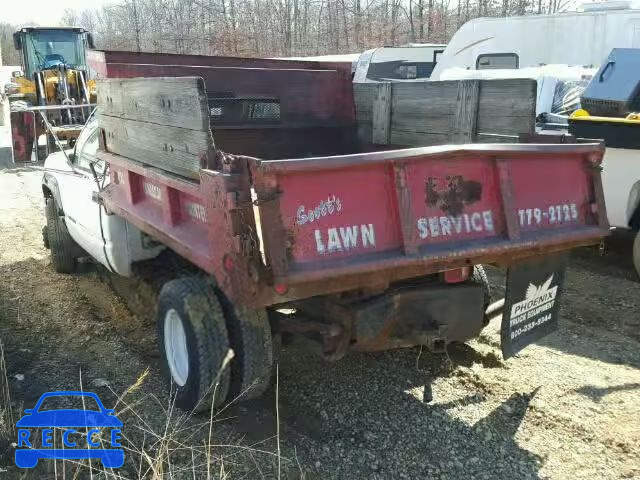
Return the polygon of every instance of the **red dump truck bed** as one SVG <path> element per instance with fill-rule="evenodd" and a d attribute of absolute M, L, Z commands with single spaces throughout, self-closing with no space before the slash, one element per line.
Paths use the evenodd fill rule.
<path fill-rule="evenodd" d="M 107 79 L 99 84 L 101 143 L 100 158 L 108 164 L 110 184 L 99 194 L 106 209 L 128 220 L 212 277 L 223 297 L 239 311 L 272 311 L 287 304 L 315 319 L 280 318 L 269 327 L 276 331 L 315 331 L 323 338 L 325 355 L 335 359 L 350 349 L 371 350 L 419 344 L 435 348 L 476 336 L 485 324 L 489 287 L 478 264 L 509 266 L 502 348 L 506 357 L 555 328 L 566 255 L 557 255 L 579 246 L 596 244 L 609 233 L 599 173 L 603 150 L 600 144 L 493 144 L 394 149 L 358 143 L 352 99 L 342 101 L 351 88 L 346 76 L 330 70 L 263 69 L 231 67 L 229 71 L 203 71 L 204 77 Z M 128 65 L 128 77 L 137 71 L 155 77 L 180 66 Z M 285 88 L 288 78 L 297 86 L 293 94 Z M 243 78 L 235 91 L 231 78 Z M 305 88 L 312 103 L 300 97 Z"/>
<path fill-rule="evenodd" d="M 257 235 L 251 248 L 258 248 L 261 237 L 268 275 L 230 291 L 232 298 L 262 306 L 484 263 L 509 264 L 518 259 L 599 242 L 608 230 L 600 189 L 598 166 L 603 152 L 599 145 L 476 145 L 420 148 L 330 157 L 266 161 L 249 158 L 233 159 L 246 174 L 225 174 L 203 169 L 198 182 L 184 180 L 114 155 L 102 154 L 111 166 L 112 185 L 103 193 L 108 207 L 156 237 L 207 272 L 221 276 L 226 261 L 229 266 L 246 252 L 247 232 L 235 236 L 233 224 L 244 214 L 248 223 L 255 222 L 249 188 L 255 189 Z M 242 182 L 247 190 L 238 192 L 234 180 Z"/>

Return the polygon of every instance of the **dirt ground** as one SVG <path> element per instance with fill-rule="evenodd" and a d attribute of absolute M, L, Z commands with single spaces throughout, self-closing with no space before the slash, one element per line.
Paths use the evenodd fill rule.
<path fill-rule="evenodd" d="M 40 237 L 44 219 L 39 168 L 9 168 L 7 146 L 0 146 L 0 336 L 6 361 L 0 446 L 0 467 L 4 478 L 210 478 L 333 478 L 337 479 L 516 478 L 591 479 L 640 478 L 640 285 L 626 256 L 626 242 L 603 258 L 593 249 L 574 254 L 567 276 L 560 330 L 506 362 L 500 358 L 498 320 L 494 320 L 479 340 L 449 350 L 448 355 L 432 355 L 415 348 L 377 354 L 352 354 L 338 363 L 328 363 L 310 354 L 302 343 L 295 343 L 281 352 L 278 368 L 278 403 L 274 388 L 261 400 L 233 405 L 214 416 L 188 417 L 171 408 L 171 396 L 160 374 L 154 327 L 145 315 L 134 315 L 114 292 L 109 278 L 89 264 L 76 277 L 54 273 Z M 124 423 L 126 463 L 119 471 L 102 471 L 96 461 L 91 470 L 76 463 L 44 461 L 28 472 L 13 465 L 14 422 L 47 390 L 94 390 Z M 500 296 L 504 278 L 498 271 L 491 274 L 495 295 Z M 433 402 L 423 402 L 425 385 L 432 380 Z"/>

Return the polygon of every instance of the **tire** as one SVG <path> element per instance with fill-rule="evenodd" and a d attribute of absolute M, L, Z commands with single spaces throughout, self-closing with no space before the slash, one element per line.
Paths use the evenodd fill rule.
<path fill-rule="evenodd" d="M 74 256 L 75 243 L 70 235 L 64 222 L 58 213 L 58 206 L 53 198 L 46 198 L 45 211 L 47 224 L 46 231 L 47 239 L 45 243 L 50 250 L 52 263 L 56 272 L 61 273 L 73 273 L 76 268 L 76 260 Z"/>
<path fill-rule="evenodd" d="M 491 303 L 491 293 L 490 284 L 485 270 L 481 265 L 477 265 L 473 267 L 473 272 L 469 280 L 474 283 L 481 285 L 483 289 L 484 293 L 484 313 Z M 483 320 L 483 325 L 486 326 L 490 320 L 485 314 Z"/>
<path fill-rule="evenodd" d="M 491 301 L 491 292 L 490 285 L 485 269 L 480 265 L 475 265 L 470 280 L 470 281 L 481 285 L 483 288 L 485 296 L 485 308 L 489 305 Z"/>
<path fill-rule="evenodd" d="M 206 411 L 211 407 L 213 394 L 213 407 L 219 407 L 227 398 L 230 380 L 230 367 L 222 365 L 230 348 L 224 314 L 214 290 L 205 279 L 194 277 L 187 277 L 169 281 L 162 288 L 157 298 L 156 319 L 158 331 L 158 340 L 165 374 L 176 387 L 176 406 L 186 410 Z M 181 335 L 183 339 L 182 343 L 177 339 Z"/>
<path fill-rule="evenodd" d="M 633 261 L 635 269 L 639 276 L 640 276 L 640 232 L 639 230 L 636 234 L 633 247 Z"/>
<path fill-rule="evenodd" d="M 272 383 L 273 359 L 273 343 L 272 334 L 267 312 L 265 309 L 241 311 L 239 308 L 235 308 L 221 291 L 217 290 L 218 297 L 222 305 L 227 321 L 230 342 L 235 354 L 231 366 L 232 370 L 229 397 L 230 401 L 238 398 L 243 401 L 258 398 L 266 392 Z"/>

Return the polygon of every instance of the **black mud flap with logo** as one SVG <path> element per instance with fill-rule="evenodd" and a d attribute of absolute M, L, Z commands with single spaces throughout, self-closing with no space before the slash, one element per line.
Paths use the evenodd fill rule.
<path fill-rule="evenodd" d="M 507 359 L 516 354 L 528 345 L 549 334 L 557 329 L 561 295 L 564 285 L 565 272 L 568 261 L 568 254 L 555 254 L 541 257 L 516 264 L 510 267 L 508 271 L 504 311 L 502 316 L 501 343 L 503 357 Z"/>

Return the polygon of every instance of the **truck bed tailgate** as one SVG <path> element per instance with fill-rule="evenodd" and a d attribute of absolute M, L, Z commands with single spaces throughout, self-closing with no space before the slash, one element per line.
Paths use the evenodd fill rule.
<path fill-rule="evenodd" d="M 373 273 L 383 268 L 432 267 L 439 269 L 512 257 L 533 255 L 537 252 L 597 242 L 608 230 L 599 173 L 602 150 L 599 145 L 473 145 L 420 148 L 333 157 L 254 162 L 253 176 L 258 199 L 266 256 L 275 276 L 303 281 L 321 278 L 329 268 L 337 274 Z"/>

